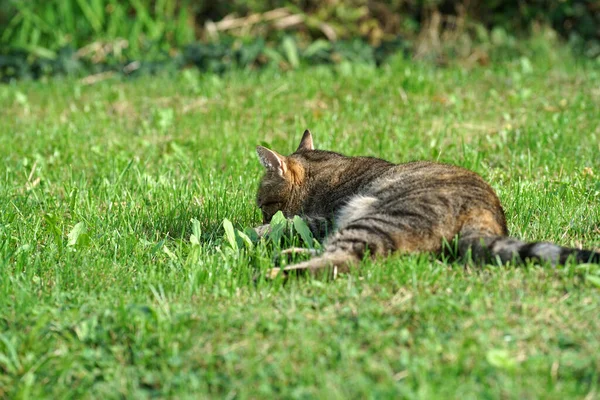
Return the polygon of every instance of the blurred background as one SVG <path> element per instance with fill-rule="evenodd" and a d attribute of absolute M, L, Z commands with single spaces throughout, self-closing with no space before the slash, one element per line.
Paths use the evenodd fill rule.
<path fill-rule="evenodd" d="M 190 67 L 213 72 L 222 72 L 232 68 L 258 68 L 269 65 L 284 69 L 296 68 L 304 64 L 353 62 L 380 64 L 391 54 L 401 52 L 412 58 L 429 60 L 441 65 L 451 62 L 470 64 L 486 64 L 498 57 L 516 56 L 533 49 L 519 45 L 524 38 L 543 37 L 545 41 L 564 41 L 581 56 L 598 59 L 600 55 L 600 0 L 443 1 L 439 0 L 237 0 L 230 1 L 184 0 L 0 0 L 0 77 L 2 81 L 58 75 L 84 76 L 110 70 L 125 74 Z"/>

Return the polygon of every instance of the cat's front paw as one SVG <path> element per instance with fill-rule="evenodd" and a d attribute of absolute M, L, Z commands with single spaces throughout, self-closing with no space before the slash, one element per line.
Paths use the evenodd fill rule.
<path fill-rule="evenodd" d="M 269 232 L 270 234 L 270 225 L 268 224 L 264 224 L 266 225 L 257 226 L 259 227 L 254 228 L 255 231 L 259 237 L 265 237 Z"/>

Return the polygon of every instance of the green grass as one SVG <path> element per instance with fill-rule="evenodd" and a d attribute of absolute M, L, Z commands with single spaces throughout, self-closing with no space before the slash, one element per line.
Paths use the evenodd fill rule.
<path fill-rule="evenodd" d="M 476 170 L 496 188 L 504 205 L 512 234 L 530 240 L 548 240 L 571 246 L 600 247 L 600 91 L 598 66 L 559 54 L 468 69 L 440 69 L 396 59 L 382 69 L 345 65 L 335 69 L 321 67 L 291 72 L 238 72 L 220 77 L 187 71 L 175 76 L 149 76 L 127 81 L 116 78 L 87 87 L 75 81 L 23 82 L 0 89 L 0 398 L 138 397 L 297 398 L 595 398 L 600 391 L 600 296 L 597 266 L 473 268 L 441 262 L 430 255 L 398 256 L 375 262 L 364 262 L 359 270 L 330 282 L 294 278 L 286 284 L 251 279 L 271 266 L 276 246 L 269 242 L 233 249 L 225 237 L 222 222 L 227 217 L 239 231 L 261 223 L 253 198 L 262 169 L 253 150 L 256 144 L 266 144 L 283 153 L 293 151 L 306 127 L 312 130 L 317 147 L 357 155 L 373 155 L 399 162 L 423 158 L 450 162 Z"/>

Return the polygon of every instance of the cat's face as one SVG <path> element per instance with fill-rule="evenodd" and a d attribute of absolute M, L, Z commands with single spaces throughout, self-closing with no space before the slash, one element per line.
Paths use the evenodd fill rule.
<path fill-rule="evenodd" d="M 261 164 L 266 168 L 266 172 L 261 181 L 257 195 L 257 204 L 263 214 L 263 223 L 269 223 L 276 211 L 282 211 L 285 216 L 289 218 L 299 213 L 301 208 L 306 185 L 305 164 L 304 159 L 295 153 L 301 152 L 314 150 L 311 132 L 306 130 L 296 152 L 289 156 L 283 156 L 274 151 L 261 146 L 257 146 L 257 151 Z"/>

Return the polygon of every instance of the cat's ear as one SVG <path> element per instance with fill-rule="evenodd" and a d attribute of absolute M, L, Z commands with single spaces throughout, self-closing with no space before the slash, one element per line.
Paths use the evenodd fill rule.
<path fill-rule="evenodd" d="M 277 172 L 282 178 L 287 171 L 287 166 L 286 162 L 285 157 L 272 150 L 266 148 L 262 146 L 257 146 L 256 150 L 261 163 L 267 170 Z"/>
<path fill-rule="evenodd" d="M 296 151 L 305 150 L 314 150 L 314 146 L 311 132 L 307 129 L 304 133 L 300 143 Z"/>

